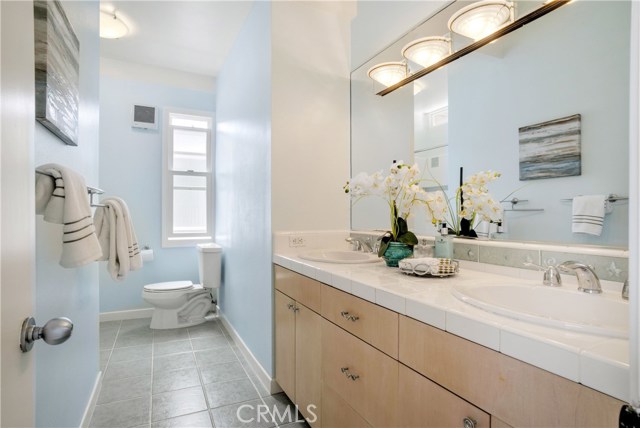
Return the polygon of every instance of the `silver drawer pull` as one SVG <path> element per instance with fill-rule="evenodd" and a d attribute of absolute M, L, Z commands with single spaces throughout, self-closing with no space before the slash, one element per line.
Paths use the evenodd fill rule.
<path fill-rule="evenodd" d="M 465 417 L 463 420 L 463 427 L 466 428 L 476 428 L 477 424 L 477 422 L 473 419 L 469 417 Z"/>
<path fill-rule="evenodd" d="M 294 310 L 295 306 L 291 303 L 289 303 L 288 305 L 287 303 L 287 308 L 290 310 Z"/>
<path fill-rule="evenodd" d="M 340 313 L 342 317 L 350 321 L 354 322 L 358 320 L 359 318 L 359 317 L 354 315 L 350 315 L 349 312 L 345 311 L 343 311 Z"/>
<path fill-rule="evenodd" d="M 342 367 L 341 370 L 341 372 L 345 374 L 345 376 L 353 381 L 357 380 L 360 376 L 359 375 L 351 374 L 348 367 Z"/>

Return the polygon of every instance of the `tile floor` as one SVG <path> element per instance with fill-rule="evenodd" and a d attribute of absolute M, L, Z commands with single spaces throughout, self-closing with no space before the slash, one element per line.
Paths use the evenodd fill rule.
<path fill-rule="evenodd" d="M 221 323 L 214 321 L 190 328 L 170 330 L 150 330 L 149 319 L 102 322 L 100 326 L 100 362 L 103 373 L 102 387 L 91 422 L 90 427 L 118 428 L 123 427 L 147 428 L 210 427 L 308 428 L 291 403 L 284 394 L 270 395 L 260 384 Z"/>

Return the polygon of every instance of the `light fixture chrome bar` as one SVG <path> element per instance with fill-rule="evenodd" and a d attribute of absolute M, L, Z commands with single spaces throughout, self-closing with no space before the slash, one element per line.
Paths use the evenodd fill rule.
<path fill-rule="evenodd" d="M 574 0 L 554 0 L 544 5 L 530 13 L 516 20 L 512 23 L 481 39 L 457 51 L 434 64 L 419 71 L 395 84 L 384 89 L 375 95 L 384 96 L 446 65 L 488 44 L 553 11 Z"/>

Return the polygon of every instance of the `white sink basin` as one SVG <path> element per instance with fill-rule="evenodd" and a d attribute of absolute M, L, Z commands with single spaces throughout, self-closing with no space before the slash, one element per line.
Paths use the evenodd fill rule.
<path fill-rule="evenodd" d="M 376 254 L 352 251 L 334 250 L 311 250 L 299 254 L 300 258 L 308 260 L 332 263 L 352 264 L 363 263 L 372 263 L 380 260 Z"/>
<path fill-rule="evenodd" d="M 508 285 L 463 285 L 452 288 L 453 295 L 464 302 L 492 313 L 541 325 L 554 327 L 584 333 L 619 338 L 628 338 L 628 304 L 621 299 L 616 299 L 606 295 L 591 295 L 571 289 L 567 286 L 556 288 L 545 286 L 530 286 L 510 284 Z"/>

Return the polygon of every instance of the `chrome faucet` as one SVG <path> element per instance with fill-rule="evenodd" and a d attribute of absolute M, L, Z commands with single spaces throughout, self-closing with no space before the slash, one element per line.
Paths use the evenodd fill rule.
<path fill-rule="evenodd" d="M 539 270 L 544 272 L 543 277 L 543 284 L 548 286 L 557 287 L 562 285 L 561 277 L 557 267 L 552 265 L 544 267 L 530 262 L 525 262 L 524 265 L 536 268 Z"/>
<path fill-rule="evenodd" d="M 592 267 L 583 263 L 572 261 L 566 261 L 557 266 L 560 271 L 569 273 L 574 272 L 577 278 L 579 286 L 577 290 L 592 294 L 598 294 L 603 292 L 600 283 L 600 281 Z"/>
<path fill-rule="evenodd" d="M 373 252 L 373 249 L 367 239 L 368 238 L 348 237 L 344 240 L 351 244 L 353 250 L 358 251 L 369 252 L 369 253 Z"/>
<path fill-rule="evenodd" d="M 621 295 L 624 300 L 629 300 L 629 286 L 628 279 L 624 282 Z"/>

